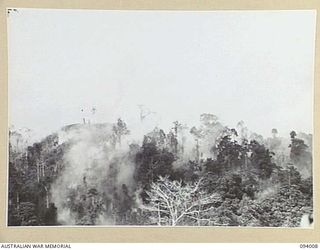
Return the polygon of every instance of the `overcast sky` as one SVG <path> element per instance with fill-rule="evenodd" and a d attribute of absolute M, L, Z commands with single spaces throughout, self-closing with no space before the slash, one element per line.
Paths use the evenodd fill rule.
<path fill-rule="evenodd" d="M 271 128 L 277 128 L 280 135 L 287 135 L 291 129 L 312 133 L 312 121 L 315 27 L 315 11 L 240 11 L 196 12 L 170 11 L 106 11 L 19 9 L 18 13 L 11 13 L 8 18 L 9 50 L 9 109 L 10 123 L 17 127 L 27 127 L 35 131 L 39 136 L 44 136 L 68 124 L 81 122 L 82 115 L 80 110 L 96 107 L 97 111 L 94 119 L 98 122 L 113 122 L 119 117 L 124 118 L 130 127 L 140 126 L 138 105 L 142 104 L 156 114 L 149 117 L 166 129 L 170 127 L 172 121 L 178 120 L 191 126 L 198 123 L 200 114 L 205 112 L 217 115 L 224 124 L 232 127 L 242 119 L 250 129 L 265 136 L 271 135 Z"/>

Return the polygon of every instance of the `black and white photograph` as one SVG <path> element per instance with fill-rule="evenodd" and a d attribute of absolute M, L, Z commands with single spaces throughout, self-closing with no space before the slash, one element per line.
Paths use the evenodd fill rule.
<path fill-rule="evenodd" d="M 316 10 L 173 11 L 157 10 L 106 10 L 7 8 L 8 60 L 8 126 L 7 227 L 41 226 L 62 227 L 244 227 L 265 228 L 313 228 L 313 129 Z"/>

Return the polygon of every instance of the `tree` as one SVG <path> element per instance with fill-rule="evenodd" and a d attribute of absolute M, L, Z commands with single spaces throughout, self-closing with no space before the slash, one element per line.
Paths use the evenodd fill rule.
<path fill-rule="evenodd" d="M 304 142 L 304 140 L 297 138 L 296 139 L 296 135 L 295 131 L 290 132 L 291 139 L 291 143 L 288 148 L 291 148 L 290 153 L 290 158 L 293 164 L 299 168 L 303 175 L 307 177 L 311 175 L 312 171 L 312 155 L 310 151 L 309 153 L 308 147 Z"/>
<path fill-rule="evenodd" d="M 290 154 L 290 159 L 294 162 L 292 163 L 297 164 L 300 162 L 301 158 L 303 158 L 306 156 L 308 147 L 304 142 L 303 140 L 298 138 L 292 137 L 291 138 L 291 143 L 289 146 L 290 149 L 291 147 Z"/>
<path fill-rule="evenodd" d="M 251 133 L 249 137 L 249 141 L 255 141 L 259 143 L 259 144 L 263 144 L 264 143 L 264 139 L 263 136 L 254 132 L 255 133 Z"/>
<path fill-rule="evenodd" d="M 246 139 L 247 141 L 248 137 L 248 129 L 245 125 L 244 121 L 239 121 L 237 124 L 236 128 L 239 134 L 239 136 L 241 139 L 242 140 Z"/>
<path fill-rule="evenodd" d="M 208 173 L 213 174 L 219 176 L 222 174 L 223 167 L 222 166 L 218 161 L 214 160 L 211 158 L 207 158 L 205 162 L 204 161 L 205 171 Z"/>
<path fill-rule="evenodd" d="M 167 139 L 167 137 L 165 133 L 162 129 L 160 129 L 157 127 L 155 127 L 151 132 L 146 135 L 145 135 L 144 139 L 144 143 L 152 143 L 156 145 L 157 147 L 162 149 L 166 147 Z"/>
<path fill-rule="evenodd" d="M 273 128 L 271 132 L 273 136 L 273 138 L 277 137 L 278 132 L 276 128 Z"/>
<path fill-rule="evenodd" d="M 182 181 L 172 181 L 167 177 L 162 177 L 160 176 L 158 181 L 152 183 L 150 191 L 147 191 L 147 202 L 141 205 L 141 209 L 148 211 L 151 215 L 151 221 L 156 222 L 159 226 L 164 225 L 169 225 L 173 226 L 182 225 L 187 221 L 192 221 L 197 225 L 201 225 L 201 222 L 209 220 L 203 217 L 205 213 L 211 210 L 217 202 L 221 201 L 220 195 L 216 193 L 208 194 L 200 189 L 201 180 L 193 184 L 187 183 L 183 185 Z"/>
<path fill-rule="evenodd" d="M 212 114 L 206 113 L 200 115 L 200 120 L 201 124 L 198 128 L 196 127 L 192 127 L 190 131 L 190 133 L 194 136 L 196 143 L 196 160 L 199 161 L 201 155 L 205 155 L 208 157 L 214 156 L 215 158 L 215 153 L 217 153 L 213 150 L 216 146 L 217 140 L 222 136 L 225 130 L 225 127 L 218 121 L 218 117 Z"/>
<path fill-rule="evenodd" d="M 250 143 L 249 147 L 251 151 L 251 155 L 250 159 L 253 166 L 258 172 L 258 176 L 263 179 L 269 179 L 271 175 L 276 166 L 271 160 L 274 153 L 269 151 L 269 149 L 265 148 L 265 146 L 261 144 L 254 140 L 253 139 Z"/>
<path fill-rule="evenodd" d="M 248 167 L 248 154 L 250 150 L 249 148 L 249 144 L 247 139 L 243 139 L 241 144 L 240 151 L 240 157 L 242 161 L 242 165 L 247 171 Z"/>
<path fill-rule="evenodd" d="M 240 167 L 242 164 L 241 157 L 241 153 L 242 147 L 236 142 L 238 141 L 231 140 L 231 135 L 227 135 L 223 136 L 219 143 L 217 147 L 217 153 L 218 151 L 217 159 L 218 163 L 226 169 L 224 170 L 230 170 L 234 168 L 235 167 Z"/>
<path fill-rule="evenodd" d="M 161 175 L 165 176 L 166 175 L 172 175 L 173 172 L 172 165 L 175 159 L 174 155 L 166 149 L 160 149 L 156 146 L 154 142 L 149 142 L 148 140 L 144 140 L 141 150 L 137 153 L 135 157 L 135 161 L 136 167 L 134 176 L 136 181 L 144 186 L 149 186 L 149 184 L 157 179 Z"/>
<path fill-rule="evenodd" d="M 282 185 L 289 185 L 287 186 L 291 187 L 291 185 L 299 185 L 301 182 L 301 174 L 297 170 L 294 165 L 288 164 L 285 170 L 284 169 L 284 174 L 286 178 L 283 181 Z"/>
<path fill-rule="evenodd" d="M 115 136 L 116 142 L 118 142 L 120 146 L 121 144 L 121 140 L 122 136 L 129 134 L 130 132 L 127 128 L 127 126 L 125 122 L 121 119 L 119 118 L 116 124 L 114 125 L 113 126 L 113 131 Z"/>
<path fill-rule="evenodd" d="M 81 225 L 95 225 L 99 216 L 102 214 L 103 208 L 103 202 L 101 198 L 101 194 L 98 192 L 96 188 L 89 188 L 89 190 L 85 187 L 78 186 L 78 193 L 77 195 L 81 198 L 75 200 L 75 204 L 71 205 L 75 207 L 76 214 L 77 216 L 76 220 L 76 224 Z"/>
<path fill-rule="evenodd" d="M 203 132 L 202 130 L 195 128 L 197 127 L 192 127 L 190 131 L 190 132 L 194 137 L 196 144 L 196 149 L 195 147 L 196 155 L 196 159 L 195 159 L 198 164 L 200 160 L 200 140 L 204 137 Z"/>
<path fill-rule="evenodd" d="M 271 150 L 274 152 L 278 152 L 282 149 L 280 147 L 281 145 L 281 138 L 280 138 L 276 135 L 278 135 L 278 130 L 275 128 L 274 127 L 271 131 L 272 136 L 271 138 L 267 138 L 267 141 L 266 141 L 269 148 Z"/>
<path fill-rule="evenodd" d="M 294 139 L 296 137 L 297 133 L 295 131 L 291 131 L 290 134 L 291 139 Z"/>
<path fill-rule="evenodd" d="M 48 209 L 46 210 L 44 218 L 44 224 L 47 225 L 57 225 L 57 209 L 54 204 L 55 203 L 50 203 L 50 205 Z"/>
<path fill-rule="evenodd" d="M 175 121 L 174 123 L 173 121 L 174 127 L 172 128 L 174 132 L 174 137 L 175 137 L 177 142 L 176 147 L 177 145 L 176 152 L 176 153 L 181 154 L 185 153 L 184 152 L 184 147 L 185 139 L 186 139 L 184 135 L 184 131 L 188 128 L 187 126 L 182 124 L 178 121 Z"/>
<path fill-rule="evenodd" d="M 215 115 L 208 113 L 204 113 L 200 115 L 200 120 L 204 126 L 209 127 L 213 127 L 219 123 L 218 121 L 218 117 Z"/>
<path fill-rule="evenodd" d="M 201 125 L 199 129 L 200 129 L 201 133 L 203 136 L 202 150 L 206 153 L 211 155 L 215 153 L 215 152 L 211 150 L 216 146 L 217 142 L 222 136 L 226 129 L 219 121 L 217 116 L 212 114 L 205 113 L 200 115 L 200 119 Z"/>

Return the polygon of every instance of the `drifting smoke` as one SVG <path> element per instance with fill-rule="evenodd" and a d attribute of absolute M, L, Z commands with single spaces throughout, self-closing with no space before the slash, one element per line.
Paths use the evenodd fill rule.
<path fill-rule="evenodd" d="M 102 212 L 97 220 L 95 224 L 112 224 L 112 220 L 108 216 L 108 202 L 100 197 L 107 197 L 112 200 L 111 196 L 113 191 L 120 188 L 124 183 L 132 191 L 133 182 L 134 164 L 127 158 L 129 148 L 128 143 L 124 143 L 115 145 L 113 140 L 112 125 L 108 124 L 98 124 L 90 125 L 86 125 L 73 125 L 65 128 L 58 134 L 59 140 L 59 144 L 66 143 L 69 145 L 63 157 L 64 167 L 58 178 L 52 186 L 51 192 L 52 194 L 52 200 L 58 208 L 58 219 L 60 223 L 72 225 L 76 224 L 76 213 L 72 209 L 70 204 L 78 202 L 82 199 L 79 195 L 72 198 L 70 195 L 73 192 L 85 193 L 91 189 L 95 189 L 100 196 L 99 200 L 103 207 Z"/>
<path fill-rule="evenodd" d="M 266 199 L 273 196 L 279 192 L 280 186 L 281 185 L 275 185 L 267 187 L 263 188 L 260 188 L 263 190 L 261 191 L 256 194 L 257 198 L 257 201 L 260 202 L 261 202 Z"/>
<path fill-rule="evenodd" d="M 259 135 L 250 131 L 243 122 L 239 122 L 236 129 L 231 129 L 222 124 L 215 115 L 207 114 L 201 114 L 198 126 L 191 127 L 176 121 L 164 130 L 157 122 L 156 115 L 152 114 L 137 123 L 130 124 L 130 133 L 125 124 L 120 118 L 116 124 L 98 123 L 75 124 L 66 126 L 56 133 L 49 136 L 31 149 L 31 158 L 36 160 L 39 164 L 45 162 L 54 182 L 46 181 L 51 193 L 46 192 L 46 200 L 52 202 L 57 208 L 58 223 L 66 225 L 120 225 L 129 221 L 135 225 L 141 216 L 139 209 L 143 207 L 141 193 L 144 188 L 139 181 L 139 170 L 149 172 L 141 167 L 136 153 L 142 153 L 153 162 L 153 156 L 148 155 L 148 151 L 144 152 L 143 143 L 153 142 L 159 151 L 174 155 L 174 161 L 168 164 L 172 166 L 172 172 L 178 176 L 191 170 L 190 164 L 195 164 L 203 167 L 205 163 L 216 161 L 221 149 L 220 143 L 222 138 L 229 137 L 230 141 L 240 148 L 245 148 L 252 139 L 273 152 L 271 161 L 287 172 L 282 182 L 294 182 L 299 180 L 294 175 L 294 169 L 289 170 L 288 166 L 294 165 L 301 174 L 304 179 L 312 175 L 312 135 L 300 133 L 296 137 L 286 138 L 277 137 L 273 128 L 273 136 L 266 139 Z M 261 202 L 277 195 L 281 188 L 281 183 L 274 184 L 274 175 L 270 179 L 265 180 L 260 179 L 258 183 L 253 184 L 256 201 Z M 22 133 L 11 132 L 10 137 L 11 150 L 18 151 L 26 147 L 28 140 L 23 140 Z M 234 170 L 235 174 L 242 175 L 241 170 Z M 37 156 L 36 152 L 39 147 L 42 155 Z M 246 156 L 251 157 L 252 151 Z M 215 164 L 208 167 L 216 168 Z M 43 170 L 42 177 L 46 177 Z M 194 171 L 199 171 L 199 167 Z"/>

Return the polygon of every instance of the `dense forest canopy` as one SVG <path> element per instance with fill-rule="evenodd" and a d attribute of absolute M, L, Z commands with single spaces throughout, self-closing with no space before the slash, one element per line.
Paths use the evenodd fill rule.
<path fill-rule="evenodd" d="M 234 129 L 222 124 L 214 114 L 201 114 L 200 119 L 201 125 L 196 127 L 174 121 L 169 132 L 157 127 L 146 133 L 143 138 L 129 139 L 130 128 L 125 121 L 119 118 L 114 124 L 104 124 L 90 123 L 69 125 L 30 146 L 28 142 L 28 131 L 10 130 L 9 157 L 8 226 L 62 225 L 127 225 L 182 226 L 250 226 L 277 227 L 294 227 L 299 226 L 302 215 L 312 213 L 313 206 L 312 167 L 312 135 L 293 131 L 285 138 L 279 137 L 276 128 L 270 129 L 270 137 L 266 138 L 251 132 L 241 120 Z"/>

